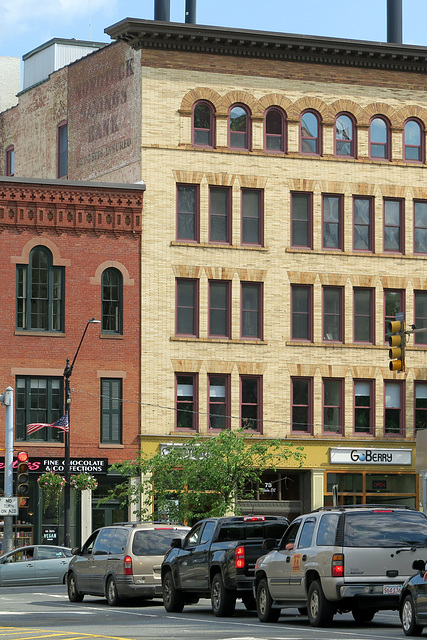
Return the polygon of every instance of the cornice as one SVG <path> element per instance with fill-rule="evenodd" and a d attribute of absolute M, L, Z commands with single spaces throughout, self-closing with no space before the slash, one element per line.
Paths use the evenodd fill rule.
<path fill-rule="evenodd" d="M 111 38 L 123 41 L 136 50 L 141 49 L 160 49 L 232 56 L 236 56 L 354 67 L 385 69 L 426 73 L 427 47 L 341 39 L 227 28 L 126 18 L 104 30 Z"/>

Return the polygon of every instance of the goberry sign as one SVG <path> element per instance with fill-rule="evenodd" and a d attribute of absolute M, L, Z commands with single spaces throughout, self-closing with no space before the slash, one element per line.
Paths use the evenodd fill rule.
<path fill-rule="evenodd" d="M 340 447 L 338 448 L 330 448 L 330 464 L 346 464 L 393 465 L 412 465 L 412 449 L 380 449 L 350 448 Z"/>

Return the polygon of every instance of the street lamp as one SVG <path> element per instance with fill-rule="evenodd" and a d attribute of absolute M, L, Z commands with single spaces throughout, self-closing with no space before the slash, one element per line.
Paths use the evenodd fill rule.
<path fill-rule="evenodd" d="M 81 338 L 77 349 L 71 364 L 67 357 L 66 366 L 63 373 L 64 381 L 65 411 L 68 415 L 68 431 L 64 431 L 64 476 L 65 480 L 64 495 L 64 546 L 71 547 L 70 522 L 70 430 L 71 426 L 70 419 L 71 391 L 70 393 L 70 378 L 72 374 L 75 362 L 84 338 L 86 334 L 89 324 L 97 324 L 101 322 L 92 317 L 87 323 Z"/>

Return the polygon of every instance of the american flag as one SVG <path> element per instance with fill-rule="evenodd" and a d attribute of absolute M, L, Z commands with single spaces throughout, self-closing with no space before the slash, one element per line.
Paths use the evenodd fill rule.
<path fill-rule="evenodd" d="M 68 411 L 63 416 L 53 423 L 47 424 L 49 423 L 32 423 L 27 425 L 27 434 L 30 434 L 36 431 L 45 427 L 52 427 L 57 428 L 65 432 L 69 432 L 69 424 Z"/>

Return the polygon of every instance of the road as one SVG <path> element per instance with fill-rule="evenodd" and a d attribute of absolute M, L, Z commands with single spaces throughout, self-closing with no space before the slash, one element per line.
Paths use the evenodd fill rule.
<path fill-rule="evenodd" d="M 201 600 L 199 604 L 187 606 L 182 614 L 168 614 L 164 609 L 161 601 L 129 602 L 119 607 L 109 607 L 104 600 L 86 596 L 82 603 L 73 604 L 68 601 L 65 586 L 48 586 L 34 588 L 0 588 L 0 640 L 191 640 L 313 640 L 370 640 L 404 638 L 397 612 L 378 613 L 370 625 L 356 625 L 351 615 L 337 615 L 331 627 L 326 629 L 314 629 L 309 626 L 307 618 L 300 616 L 296 610 L 289 610 L 282 615 L 277 624 L 260 624 L 255 613 L 248 612 L 239 603 L 233 618 L 215 618 L 211 612 L 209 600 Z"/>

